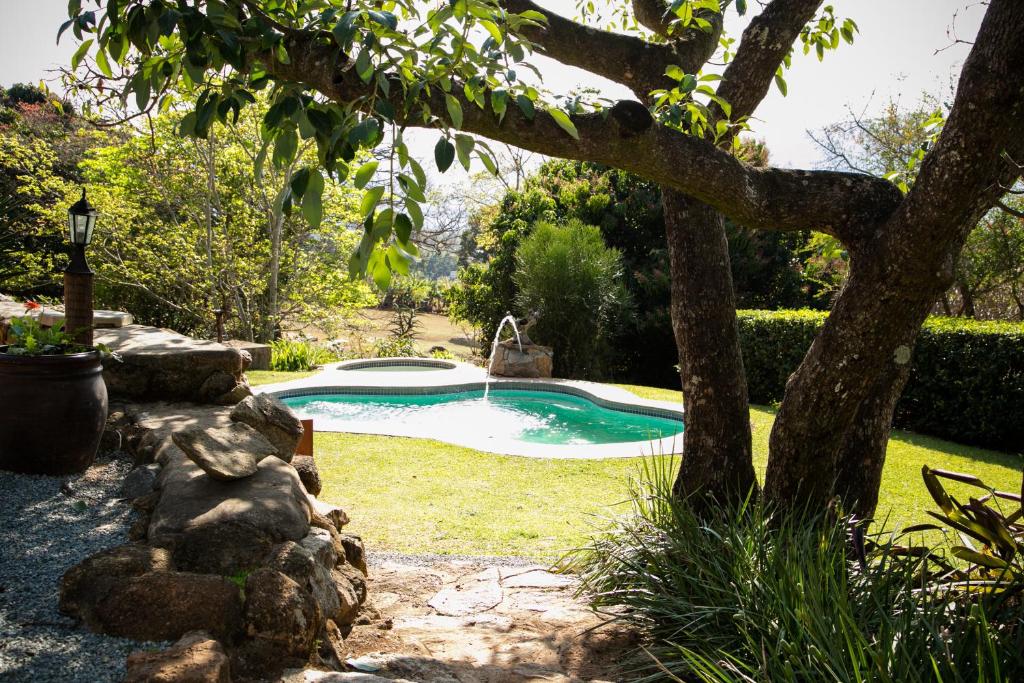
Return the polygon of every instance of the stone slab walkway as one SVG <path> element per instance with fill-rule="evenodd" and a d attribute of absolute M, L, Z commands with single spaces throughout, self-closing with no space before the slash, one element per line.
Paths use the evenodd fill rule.
<path fill-rule="evenodd" d="M 431 683 L 518 683 L 622 680 L 615 665 L 637 645 L 634 635 L 619 625 L 606 624 L 573 595 L 575 583 L 571 577 L 549 573 L 541 567 L 506 566 L 498 563 L 434 559 L 427 563 L 389 560 L 370 564 L 368 609 L 345 640 L 346 656 L 352 671 L 344 673 L 293 671 L 281 683 L 320 683 L 408 681 Z"/>

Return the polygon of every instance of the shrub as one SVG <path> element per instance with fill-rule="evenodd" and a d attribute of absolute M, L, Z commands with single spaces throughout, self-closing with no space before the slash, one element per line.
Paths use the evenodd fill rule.
<path fill-rule="evenodd" d="M 411 337 L 403 336 L 391 336 L 379 340 L 374 344 L 373 349 L 374 356 L 380 358 L 403 357 L 411 357 L 417 355 L 415 348 L 414 341 Z"/>
<path fill-rule="evenodd" d="M 573 220 L 561 226 L 540 222 L 518 248 L 515 281 L 519 291 L 518 303 L 521 310 L 537 314 L 537 323 L 531 336 L 554 349 L 555 372 L 562 377 L 596 378 L 600 376 L 604 360 L 627 297 L 622 281 L 622 267 L 619 251 L 606 246 L 598 228 Z"/>
<path fill-rule="evenodd" d="M 895 411 L 894 424 L 898 427 L 967 443 L 1008 450 L 1019 449 L 1024 438 L 1024 355 L 1024 325 L 1016 323 L 986 322 L 968 319 L 932 317 L 926 322 L 917 340 L 909 379 Z M 808 310 L 784 311 L 738 311 L 741 344 L 751 402 L 772 403 L 782 400 L 787 378 L 795 371 L 828 314 Z"/>
<path fill-rule="evenodd" d="M 632 483 L 633 513 L 569 559 L 569 567 L 580 571 L 582 586 L 598 610 L 608 610 L 640 629 L 648 641 L 631 666 L 644 680 L 729 681 L 878 681 L 882 682 L 1020 680 L 1024 673 L 1020 605 L 980 597 L 964 600 L 930 580 L 928 558 L 899 553 L 901 538 L 879 535 L 865 540 L 843 520 L 779 519 L 760 502 L 708 519 L 697 519 L 687 504 L 671 494 L 671 467 L 649 464 L 642 479 Z"/>
<path fill-rule="evenodd" d="M 311 370 L 321 365 L 335 361 L 337 357 L 327 349 L 309 341 L 280 339 L 271 342 L 271 370 L 296 372 Z"/>

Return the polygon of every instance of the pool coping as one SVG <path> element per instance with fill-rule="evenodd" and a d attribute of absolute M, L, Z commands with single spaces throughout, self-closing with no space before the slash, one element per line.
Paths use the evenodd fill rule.
<path fill-rule="evenodd" d="M 253 388 L 254 393 L 266 393 L 282 398 L 324 393 L 421 395 L 431 393 L 452 393 L 483 390 L 487 374 L 484 369 L 464 362 L 445 361 L 455 367 L 429 372 L 418 371 L 364 372 L 350 366 L 361 361 L 347 361 L 329 365 L 313 376 Z M 318 430 L 432 439 L 494 454 L 553 459 L 597 459 L 638 457 L 682 453 L 682 433 L 660 439 L 595 445 L 534 444 L 508 439 L 442 431 L 425 433 L 418 428 L 405 429 L 402 424 L 393 424 L 386 429 Z M 570 395 L 589 400 L 601 407 L 628 413 L 652 416 L 683 421 L 684 411 L 681 404 L 641 398 L 623 388 L 577 380 L 491 377 L 489 385 L 493 388 L 545 391 Z M 401 358 L 394 361 L 408 361 L 413 359 Z"/>

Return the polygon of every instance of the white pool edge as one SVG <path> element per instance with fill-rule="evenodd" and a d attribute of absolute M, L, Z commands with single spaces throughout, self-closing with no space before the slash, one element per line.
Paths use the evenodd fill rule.
<path fill-rule="evenodd" d="M 254 393 L 265 393 L 282 397 L 308 395 L 313 393 L 418 394 L 482 390 L 486 377 L 485 370 L 463 362 L 453 362 L 454 368 L 431 371 L 391 371 L 386 373 L 370 370 L 346 369 L 353 361 L 329 365 L 311 377 L 254 387 Z M 352 430 L 320 429 L 316 431 L 380 435 L 430 439 L 494 454 L 536 458 L 563 459 L 596 459 L 631 458 L 658 455 L 678 454 L 682 452 L 682 433 L 664 439 L 591 445 L 566 445 L 538 444 L 473 434 L 452 434 L 443 429 L 430 432 L 397 424 L 378 431 L 368 427 Z M 631 392 L 617 387 L 585 381 L 559 379 L 491 378 L 490 386 L 567 394 L 590 400 L 599 406 L 623 412 L 632 412 L 682 420 L 684 412 L 681 404 L 640 398 Z"/>

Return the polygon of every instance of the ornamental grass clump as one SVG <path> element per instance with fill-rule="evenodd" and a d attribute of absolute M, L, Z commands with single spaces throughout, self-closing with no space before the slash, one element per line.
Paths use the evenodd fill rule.
<path fill-rule="evenodd" d="M 271 358 L 270 369 L 276 371 L 296 372 L 312 370 L 322 365 L 339 360 L 330 350 L 309 341 L 280 339 L 271 342 Z"/>
<path fill-rule="evenodd" d="M 878 681 L 883 682 L 1024 680 L 1024 642 L 1019 603 L 948 591 L 932 571 L 935 548 L 908 552 L 901 536 L 876 534 L 867 537 L 847 519 L 773 516 L 764 504 L 752 500 L 738 510 L 697 517 L 689 505 L 671 495 L 672 466 L 648 462 L 631 489 L 633 512 L 566 560 L 569 568 L 577 571 L 594 608 L 638 627 L 648 642 L 626 668 L 642 680 L 729 681 Z"/>

